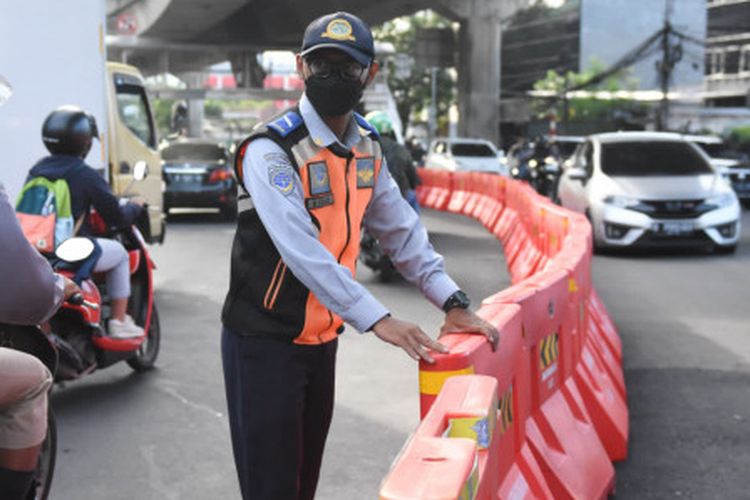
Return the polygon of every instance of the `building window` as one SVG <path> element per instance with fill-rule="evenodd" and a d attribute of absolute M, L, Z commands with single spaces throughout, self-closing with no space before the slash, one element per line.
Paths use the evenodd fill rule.
<path fill-rule="evenodd" d="M 750 72 L 750 44 L 742 46 L 740 52 L 739 69 L 739 73 L 747 76 Z"/>
<path fill-rule="evenodd" d="M 710 52 L 710 75 L 723 75 L 725 70 L 726 55 L 723 49 L 715 49 Z"/>

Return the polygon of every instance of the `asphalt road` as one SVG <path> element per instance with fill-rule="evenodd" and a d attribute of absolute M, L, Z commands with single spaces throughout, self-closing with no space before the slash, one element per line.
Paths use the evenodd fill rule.
<path fill-rule="evenodd" d="M 594 281 L 623 337 L 631 422 L 630 458 L 618 466 L 618 498 L 748 498 L 750 455 L 750 291 L 750 213 L 744 213 L 745 234 L 736 255 L 722 256 L 683 253 L 597 256 L 594 260 Z M 157 266 L 157 298 L 164 336 L 157 370 L 136 375 L 123 363 L 56 390 L 52 399 L 59 420 L 59 454 L 52 498 L 65 500 L 110 499 L 188 499 L 239 498 L 230 447 L 219 351 L 219 313 L 228 282 L 228 258 L 234 227 L 208 214 L 184 214 L 172 218 L 165 246 L 153 248 Z M 349 328 L 341 339 L 338 361 L 337 402 L 318 491 L 319 499 L 346 500 L 377 497 L 379 483 L 418 420 L 418 389 L 416 364 L 401 351 Z M 424 215 L 434 246 L 446 256 L 448 270 L 476 301 L 510 284 L 499 244 L 478 223 L 462 217 L 429 212 Z M 363 266 L 359 277 L 397 316 L 418 322 L 427 332 L 437 332 L 442 316 L 407 283 L 382 284 Z"/>

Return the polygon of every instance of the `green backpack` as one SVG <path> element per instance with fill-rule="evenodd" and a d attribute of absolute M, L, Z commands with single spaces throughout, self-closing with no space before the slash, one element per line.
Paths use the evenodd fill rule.
<path fill-rule="evenodd" d="M 70 191 L 65 177 L 55 180 L 50 180 L 44 177 L 36 177 L 29 180 L 23 187 L 17 199 L 16 214 L 24 234 L 30 244 L 42 253 L 48 254 L 53 253 L 59 244 L 74 235 L 76 229 L 72 213 Z"/>

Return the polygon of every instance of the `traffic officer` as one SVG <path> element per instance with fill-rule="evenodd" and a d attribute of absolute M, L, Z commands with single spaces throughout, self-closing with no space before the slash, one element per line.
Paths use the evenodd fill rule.
<path fill-rule="evenodd" d="M 425 297 L 447 314 L 440 334 L 454 330 L 484 334 L 495 348 L 500 337 L 496 329 L 470 311 L 468 298 L 445 272 L 442 258 L 433 249 L 417 215 L 403 199 L 385 164 L 376 131 L 360 116 L 351 112 L 378 71 L 371 31 L 363 21 L 350 13 L 340 12 L 319 17 L 307 27 L 296 65 L 306 87 L 298 106 L 261 125 L 239 146 L 234 165 L 240 186 L 238 225 L 232 249 L 230 286 L 223 309 L 222 356 L 232 442 L 241 491 L 244 499 L 313 499 L 333 409 L 336 342 L 345 321 L 362 333 L 371 331 L 382 340 L 403 348 L 414 360 L 434 361 L 428 350 L 446 352 L 446 348 L 426 335 L 417 325 L 398 319 L 353 278 L 362 225 L 378 238 L 403 276 L 417 285 Z"/>

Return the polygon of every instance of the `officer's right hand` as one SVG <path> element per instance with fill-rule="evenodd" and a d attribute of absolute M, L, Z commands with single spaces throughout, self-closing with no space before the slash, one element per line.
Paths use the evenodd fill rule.
<path fill-rule="evenodd" d="M 448 353 L 448 348 L 442 344 L 430 338 L 418 325 L 386 316 L 377 322 L 372 328 L 373 332 L 382 340 L 389 343 L 400 347 L 405 350 L 407 354 L 415 360 L 423 359 L 429 363 L 434 363 L 434 359 L 430 355 L 427 349 L 431 349 L 441 353 Z"/>

